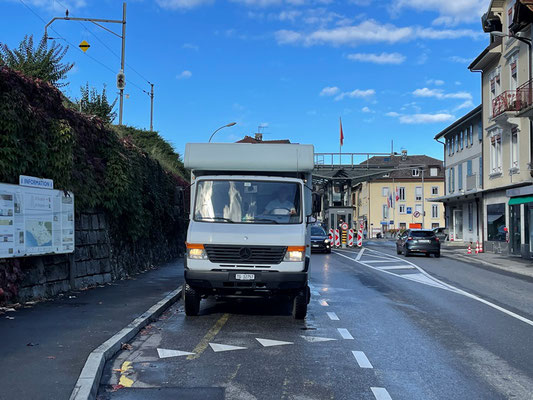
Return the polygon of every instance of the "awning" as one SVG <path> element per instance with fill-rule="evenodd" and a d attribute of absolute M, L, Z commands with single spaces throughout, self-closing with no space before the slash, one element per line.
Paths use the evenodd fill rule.
<path fill-rule="evenodd" d="M 510 205 L 514 205 L 525 204 L 531 202 L 533 202 L 533 196 L 525 196 L 521 197 L 515 197 L 510 199 L 508 204 Z"/>

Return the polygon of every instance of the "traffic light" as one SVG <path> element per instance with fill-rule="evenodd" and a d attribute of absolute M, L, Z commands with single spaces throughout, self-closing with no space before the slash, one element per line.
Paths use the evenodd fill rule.
<path fill-rule="evenodd" d="M 125 83 L 126 85 L 125 79 L 125 75 L 122 69 L 120 71 L 117 75 L 117 89 L 122 90 L 125 88 Z"/>

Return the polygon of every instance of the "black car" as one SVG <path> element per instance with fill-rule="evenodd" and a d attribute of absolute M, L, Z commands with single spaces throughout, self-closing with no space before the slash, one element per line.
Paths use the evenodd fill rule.
<path fill-rule="evenodd" d="M 437 227 L 439 228 L 434 228 L 433 231 L 437 237 L 438 237 L 441 242 L 447 240 L 448 236 L 448 229 L 445 227 Z"/>
<path fill-rule="evenodd" d="M 311 226 L 311 251 L 320 251 L 328 253 L 331 253 L 331 242 L 328 236 L 322 227 L 318 226 Z"/>
<path fill-rule="evenodd" d="M 440 257 L 440 241 L 433 230 L 409 229 L 399 236 L 396 243 L 397 254 L 405 253 L 406 258 L 413 253 L 422 253 L 429 257 L 432 253 L 436 257 Z"/>

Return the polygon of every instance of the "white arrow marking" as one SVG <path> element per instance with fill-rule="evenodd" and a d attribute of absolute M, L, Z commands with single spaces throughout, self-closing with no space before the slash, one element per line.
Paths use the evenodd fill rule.
<path fill-rule="evenodd" d="M 216 352 L 230 351 L 233 350 L 248 349 L 245 347 L 236 346 L 230 345 L 218 344 L 214 343 L 209 343 L 210 347 Z"/>
<path fill-rule="evenodd" d="M 167 349 L 163 349 L 157 348 L 157 351 L 160 358 L 177 357 L 179 356 L 194 355 L 195 353 L 188 352 L 176 350 Z"/>
<path fill-rule="evenodd" d="M 293 342 L 289 342 L 281 341 L 266 339 L 256 338 L 257 341 L 265 347 L 275 346 L 284 345 L 293 344 Z"/>
<path fill-rule="evenodd" d="M 301 335 L 302 338 L 309 342 L 321 342 L 337 340 L 337 339 L 332 338 L 318 337 L 307 336 Z"/>

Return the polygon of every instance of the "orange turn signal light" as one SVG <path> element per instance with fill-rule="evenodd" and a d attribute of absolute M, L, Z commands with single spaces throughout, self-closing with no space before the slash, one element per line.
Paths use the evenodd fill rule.
<path fill-rule="evenodd" d="M 287 251 L 290 252 L 297 251 L 304 252 L 306 248 L 304 247 L 306 246 L 288 246 Z"/>
<path fill-rule="evenodd" d="M 204 245 L 203 244 L 199 244 L 187 243 L 186 241 L 186 248 L 189 249 L 204 249 Z"/>

